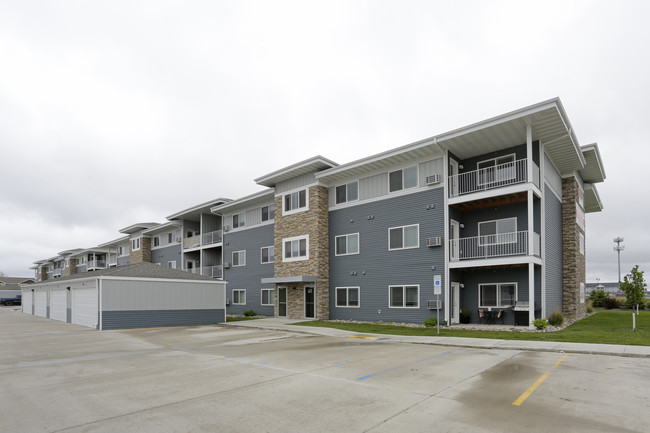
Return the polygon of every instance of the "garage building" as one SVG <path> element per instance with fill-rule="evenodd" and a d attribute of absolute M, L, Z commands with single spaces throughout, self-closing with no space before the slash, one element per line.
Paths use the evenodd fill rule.
<path fill-rule="evenodd" d="M 22 285 L 22 312 L 29 314 L 103 330 L 151 327 L 200 325 L 226 322 L 226 282 L 149 263 L 139 263 L 124 266 L 78 274 L 33 284 Z"/>

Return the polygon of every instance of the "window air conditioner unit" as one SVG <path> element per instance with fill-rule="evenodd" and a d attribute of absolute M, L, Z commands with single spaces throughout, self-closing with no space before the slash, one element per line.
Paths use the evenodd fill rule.
<path fill-rule="evenodd" d="M 441 182 L 441 175 L 439 174 L 433 174 L 435 175 L 426 176 L 426 184 L 428 185 L 432 185 L 437 184 Z"/>
<path fill-rule="evenodd" d="M 230 225 L 225 225 L 224 227 L 224 231 L 230 231 Z"/>
<path fill-rule="evenodd" d="M 182 240 L 182 238 L 178 237 L 176 238 L 176 242 L 180 243 Z"/>
<path fill-rule="evenodd" d="M 436 300 L 427 300 L 427 309 L 432 310 L 439 310 L 441 309 L 442 301 Z"/>
<path fill-rule="evenodd" d="M 230 299 L 226 299 L 226 306 L 229 306 L 230 304 Z"/>
<path fill-rule="evenodd" d="M 225 269 L 229 269 L 231 267 L 231 263 L 229 262 L 224 262 L 223 268 L 224 267 Z"/>
<path fill-rule="evenodd" d="M 441 246 L 442 242 L 441 237 L 428 237 L 430 238 L 426 238 L 426 246 L 429 247 L 436 247 Z"/>

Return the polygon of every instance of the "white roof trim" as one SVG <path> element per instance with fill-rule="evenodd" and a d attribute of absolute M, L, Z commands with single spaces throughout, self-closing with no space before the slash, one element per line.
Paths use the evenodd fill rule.
<path fill-rule="evenodd" d="M 253 180 L 258 184 L 269 187 L 274 187 L 277 183 L 310 171 L 316 171 L 319 169 L 329 168 L 338 166 L 338 164 L 330 160 L 319 155 L 308 159 L 283 168 Z"/>
<path fill-rule="evenodd" d="M 225 210 L 246 206 L 249 202 L 254 202 L 260 199 L 267 198 L 267 197 L 272 199 L 275 195 L 274 190 L 269 188 L 264 190 L 232 201 L 227 203 L 212 207 L 210 211 L 218 214 Z"/>

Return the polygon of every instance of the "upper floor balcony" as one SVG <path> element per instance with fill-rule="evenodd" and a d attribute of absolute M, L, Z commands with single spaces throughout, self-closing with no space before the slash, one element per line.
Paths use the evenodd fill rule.
<path fill-rule="evenodd" d="M 524 183 L 528 183 L 528 163 L 527 158 L 482 168 L 449 176 L 449 196 L 454 197 L 501 188 L 512 185 Z M 532 166 L 532 181 L 539 189 L 540 183 L 540 169 L 533 161 Z"/>
<path fill-rule="evenodd" d="M 450 261 L 455 262 L 466 260 L 476 260 L 496 258 L 512 256 L 520 256 L 529 255 L 541 257 L 541 249 L 540 234 L 533 232 L 531 237 L 528 231 L 518 231 L 517 232 L 503 233 L 454 239 L 449 240 Z"/>
<path fill-rule="evenodd" d="M 101 269 L 105 269 L 107 264 L 106 260 L 97 258 L 95 259 L 91 259 L 87 261 L 87 269 L 88 271 L 92 270 Z"/>
<path fill-rule="evenodd" d="M 222 230 L 214 231 L 193 236 L 189 237 L 183 239 L 183 249 L 188 249 L 195 248 L 203 246 L 214 245 L 222 242 L 223 239 Z"/>
<path fill-rule="evenodd" d="M 190 269 L 184 269 L 188 272 L 199 275 L 208 276 L 208 277 L 222 279 L 223 277 L 223 265 L 215 265 L 213 266 L 197 267 Z"/>

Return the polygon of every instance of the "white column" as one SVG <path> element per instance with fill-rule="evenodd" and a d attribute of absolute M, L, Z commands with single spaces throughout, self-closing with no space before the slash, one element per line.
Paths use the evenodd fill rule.
<path fill-rule="evenodd" d="M 529 123 L 526 128 L 526 135 L 527 145 L 526 149 L 527 157 L 527 182 L 530 183 L 533 181 L 533 159 L 532 136 L 532 128 Z"/>
<path fill-rule="evenodd" d="M 534 280 L 535 282 L 534 275 L 534 264 L 529 262 L 528 267 L 529 294 L 529 328 L 534 329 L 533 321 L 535 320 L 534 313 L 535 315 L 535 299 Z"/>
<path fill-rule="evenodd" d="M 534 212 L 533 197 L 533 193 L 530 188 L 527 192 L 527 219 L 528 217 L 527 231 L 528 255 L 531 256 L 534 254 Z"/>

